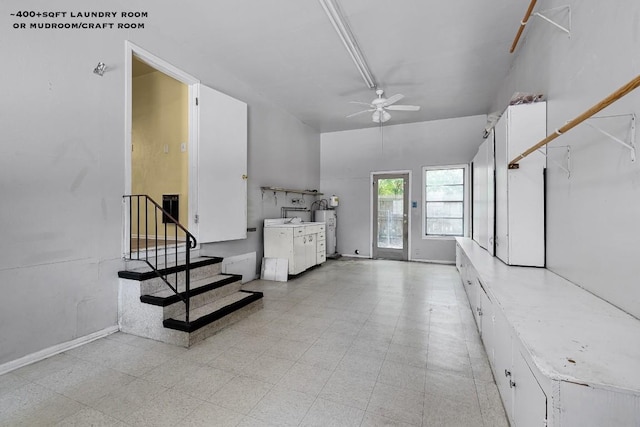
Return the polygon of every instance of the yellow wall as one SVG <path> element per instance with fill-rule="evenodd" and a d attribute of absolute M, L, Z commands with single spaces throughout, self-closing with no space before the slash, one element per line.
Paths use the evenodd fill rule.
<path fill-rule="evenodd" d="M 133 78 L 132 105 L 133 116 L 132 125 L 132 194 L 147 194 L 162 206 L 162 194 L 180 194 L 180 223 L 186 227 L 188 223 L 188 86 L 158 71 Z M 158 235 L 163 235 L 164 229 L 160 218 L 158 218 Z M 171 226 L 167 228 L 168 236 L 173 236 L 175 229 Z M 187 150 L 181 151 L 181 143 L 187 144 Z M 153 227 L 153 217 L 149 214 L 150 227 Z M 168 146 L 168 154 L 164 149 Z M 154 234 L 153 230 L 148 234 Z"/>

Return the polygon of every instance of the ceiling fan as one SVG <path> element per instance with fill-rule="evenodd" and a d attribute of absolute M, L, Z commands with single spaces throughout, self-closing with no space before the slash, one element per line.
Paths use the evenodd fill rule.
<path fill-rule="evenodd" d="M 349 118 L 367 112 L 372 112 L 372 120 L 376 123 L 382 123 L 386 122 L 391 118 L 391 114 L 386 110 L 403 111 L 419 111 L 421 106 L 409 105 L 393 105 L 405 96 L 401 94 L 397 94 L 385 99 L 383 96 L 384 91 L 381 89 L 377 89 L 376 93 L 378 97 L 370 103 L 355 101 L 351 101 L 350 103 L 365 105 L 369 107 L 368 109 L 351 114 L 345 117 Z"/>

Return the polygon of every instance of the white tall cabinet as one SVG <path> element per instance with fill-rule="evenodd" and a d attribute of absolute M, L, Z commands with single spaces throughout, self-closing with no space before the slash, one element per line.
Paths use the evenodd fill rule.
<path fill-rule="evenodd" d="M 495 212 L 495 193 L 494 176 L 495 172 L 494 151 L 494 135 L 492 130 L 489 135 L 480 146 L 478 151 L 473 161 L 473 239 L 482 247 L 488 250 L 492 255 L 494 254 Z"/>
<path fill-rule="evenodd" d="M 546 137 L 546 102 L 509 106 L 495 126 L 495 163 L 496 167 L 495 184 L 496 188 L 495 199 L 496 210 L 495 255 L 508 265 L 544 267 L 545 263 L 544 219 L 544 170 L 547 162 L 544 149 L 520 161 L 518 169 L 508 169 L 508 163 L 515 157 Z"/>

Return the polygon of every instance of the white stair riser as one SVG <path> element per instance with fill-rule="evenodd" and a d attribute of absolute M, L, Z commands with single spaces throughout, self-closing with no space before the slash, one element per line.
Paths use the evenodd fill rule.
<path fill-rule="evenodd" d="M 164 342 L 183 345 L 181 342 L 186 342 L 181 332 L 164 328 L 162 321 L 163 311 L 162 307 L 141 303 L 139 294 L 138 283 L 139 282 L 125 279 L 120 279 L 118 314 L 119 329 L 123 332 Z"/>
<path fill-rule="evenodd" d="M 259 299 L 232 313 L 224 317 L 201 328 L 194 332 L 189 334 L 189 339 L 188 347 L 213 335 L 223 329 L 249 316 L 263 307 L 263 300 Z"/>
<path fill-rule="evenodd" d="M 263 307 L 262 299 L 255 301 L 240 309 L 191 333 L 171 329 L 163 327 L 163 320 L 170 317 L 177 317 L 184 312 L 184 303 L 180 302 L 168 307 L 161 307 L 140 302 L 140 282 L 127 279 L 119 279 L 119 287 L 118 322 L 121 331 L 135 335 L 171 344 L 188 347 L 213 335 L 224 328 L 248 316 Z M 202 294 L 191 299 L 191 305 L 193 309 L 237 292 L 241 287 L 241 281 L 234 282 Z M 175 310 L 176 315 L 166 316 L 167 310 Z"/>
<path fill-rule="evenodd" d="M 195 296 L 190 299 L 190 306 L 192 310 L 200 307 L 239 291 L 242 285 L 239 279 L 238 281 L 220 287 Z M 175 318 L 182 314 L 184 315 L 186 306 L 183 301 L 178 302 L 165 307 L 164 308 L 164 319 Z"/>
<path fill-rule="evenodd" d="M 218 263 L 190 269 L 190 282 L 192 283 L 198 280 L 221 274 L 221 263 Z M 167 289 L 167 284 L 161 279 L 157 277 L 140 282 L 140 295 L 146 295 L 155 293 Z M 185 281 L 185 272 L 179 272 L 177 276 L 178 282 L 178 286 L 184 285 Z M 168 280 L 174 287 L 176 282 L 176 277 L 175 273 L 168 276 Z"/>

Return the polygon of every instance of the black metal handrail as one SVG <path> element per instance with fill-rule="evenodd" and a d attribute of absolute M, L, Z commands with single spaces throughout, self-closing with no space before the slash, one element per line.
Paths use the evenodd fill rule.
<path fill-rule="evenodd" d="M 144 194 L 140 195 L 124 195 L 123 200 L 128 203 L 128 211 L 125 207 L 125 212 L 128 212 L 129 224 L 128 228 L 129 254 L 125 255 L 125 259 L 145 262 L 152 270 L 174 293 L 178 295 L 185 304 L 186 311 L 185 316 L 186 323 L 189 323 L 190 299 L 190 253 L 197 245 L 196 238 L 175 218 L 150 197 Z M 185 291 L 182 295 L 178 289 L 178 268 L 175 269 L 175 286 L 169 280 L 172 273 L 162 273 L 159 264 L 159 249 L 163 247 L 164 268 L 168 267 L 169 256 L 168 251 L 173 248 L 175 266 L 178 267 L 178 248 L 181 243 L 178 239 L 178 230 L 183 231 L 185 238 Z M 168 225 L 174 225 L 173 245 L 168 242 Z M 159 240 L 158 231 L 159 216 L 164 232 L 163 240 Z M 149 246 L 150 230 L 153 232 L 153 246 Z M 149 208 L 151 208 L 152 224 L 150 224 Z M 134 238 L 134 225 L 135 224 L 136 235 Z M 144 221 L 141 220 L 141 214 L 144 215 Z M 144 243 L 143 251 L 140 243 Z M 154 249 L 150 257 L 150 250 Z M 136 249 L 134 252 L 134 241 Z M 134 200 L 136 205 L 134 210 Z M 149 230 L 151 225 L 153 229 Z"/>

